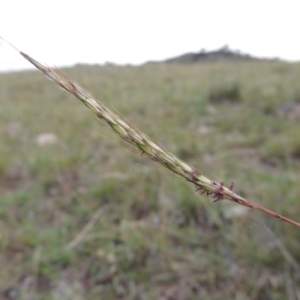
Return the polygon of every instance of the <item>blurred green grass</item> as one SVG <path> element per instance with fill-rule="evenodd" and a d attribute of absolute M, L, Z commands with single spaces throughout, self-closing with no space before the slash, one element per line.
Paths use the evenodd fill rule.
<path fill-rule="evenodd" d="M 0 74 L 0 189 L 1 195 L 0 218 L 0 289 L 5 296 L 12 290 L 18 291 L 18 299 L 257 299 L 294 299 L 293 293 L 300 295 L 299 251 L 300 230 L 251 210 L 241 217 L 233 215 L 236 206 L 224 201 L 213 204 L 210 198 L 195 193 L 193 186 L 142 157 L 96 120 L 87 109 L 37 72 L 27 72 Z M 96 66 L 79 66 L 63 70 L 109 107 L 115 110 L 166 148 L 217 181 L 234 182 L 237 193 L 299 222 L 300 168 L 300 116 L 297 111 L 300 95 L 300 65 L 277 62 L 252 62 L 232 64 L 220 62 L 200 65 L 174 65 L 150 64 L 138 67 Z M 57 137 L 58 142 L 42 147 L 37 144 L 37 135 L 50 132 Z M 285 250 L 279 247 L 277 241 L 284 245 Z"/>

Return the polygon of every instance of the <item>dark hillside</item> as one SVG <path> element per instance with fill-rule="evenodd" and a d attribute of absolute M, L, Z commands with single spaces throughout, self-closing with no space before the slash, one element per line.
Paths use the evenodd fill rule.
<path fill-rule="evenodd" d="M 206 63 L 222 61 L 236 62 L 257 61 L 278 61 L 278 59 L 268 59 L 255 57 L 248 54 L 243 53 L 237 50 L 231 50 L 229 47 L 225 46 L 215 51 L 207 51 L 203 50 L 203 49 L 196 53 L 191 52 L 175 57 L 166 60 L 163 62 L 170 63 L 179 63 L 183 64 L 194 63 Z"/>

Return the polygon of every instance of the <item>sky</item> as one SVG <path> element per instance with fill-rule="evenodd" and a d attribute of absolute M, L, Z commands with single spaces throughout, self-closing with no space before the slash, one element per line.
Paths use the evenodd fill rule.
<path fill-rule="evenodd" d="M 105 0 L 76 0 L 10 0 L 1 2 L 0 19 L 0 35 L 19 49 L 46 64 L 50 66 L 65 66 L 81 63 L 102 64 L 106 62 L 111 62 L 119 64 L 140 64 L 150 60 L 161 60 L 190 52 L 197 52 L 202 49 L 214 50 L 228 44 L 231 49 L 238 50 L 260 57 L 277 57 L 291 61 L 300 60 L 300 0 L 294 0 L 276 1 L 260 0 L 245 1 L 241 0 L 210 0 L 204 1 L 182 0 Z M 0 40 L 0 71 L 14 70 L 31 68 L 30 64 L 23 59 L 14 49 Z"/>

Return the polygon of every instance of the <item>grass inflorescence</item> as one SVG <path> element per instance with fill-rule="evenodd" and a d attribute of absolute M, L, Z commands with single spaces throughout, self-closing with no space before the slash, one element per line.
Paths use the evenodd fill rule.
<path fill-rule="evenodd" d="M 81 87 L 74 81 L 63 74 L 59 74 L 52 69 L 40 63 L 23 52 L 19 52 L 23 57 L 34 65 L 50 79 L 56 82 L 63 89 L 77 98 L 91 110 L 96 114 L 99 119 L 105 120 L 112 130 L 118 134 L 125 141 L 133 145 L 149 158 L 154 161 L 157 162 L 176 174 L 184 178 L 195 185 L 197 191 L 203 194 L 212 195 L 215 201 L 226 199 L 233 201 L 241 205 L 259 210 L 271 216 L 289 223 L 300 228 L 300 223 L 291 220 L 242 197 L 233 192 L 233 183 L 228 189 L 224 184 L 210 179 L 196 169 L 192 167 L 161 147 L 142 132 L 136 129 L 115 113 L 113 112 L 96 99 L 88 92 Z"/>
<path fill-rule="evenodd" d="M 0 293 L 6 296 L 18 293 L 19 299 L 61 299 L 63 294 L 72 299 L 235 299 L 295 299 L 300 296 L 299 249 L 299 230 L 232 201 L 222 201 L 222 194 L 198 187 L 199 193 L 208 194 L 218 201 L 216 206 L 194 191 L 197 181 L 188 181 L 170 175 L 174 165 L 165 165 L 175 156 L 177 165 L 188 161 L 187 167 L 175 166 L 176 176 L 201 164 L 201 171 L 209 170 L 221 190 L 223 179 L 228 185 L 228 191 L 247 199 L 259 199 L 260 203 L 294 219 L 299 217 L 299 165 L 297 133 L 299 129 L 297 98 L 300 75 L 299 64 L 287 64 L 280 62 L 252 62 L 233 64 L 219 62 L 204 65 L 172 65 L 150 64 L 138 67 L 124 66 L 92 66 L 80 65 L 62 70 L 75 82 L 80 82 L 98 99 L 107 104 L 114 115 L 112 125 L 130 126 L 140 138 L 141 134 L 127 119 L 133 121 L 155 141 L 160 140 L 169 152 L 159 143 L 153 142 L 160 149 L 152 153 L 148 135 L 143 145 L 150 154 L 158 153 L 154 160 L 133 143 L 125 143 L 106 120 L 95 115 L 107 127 L 91 121 L 91 115 L 83 106 L 71 103 L 67 92 L 55 88 L 35 71 L 0 74 L 0 170 L 1 207 L 0 212 Z M 37 138 L 44 133 L 56 136 L 56 143 L 40 146 Z M 194 175 L 201 183 L 205 176 L 211 189 L 213 181 L 202 173 Z M 227 92 L 238 86 L 238 97 L 231 97 Z M 71 79 L 54 69 L 68 83 Z M 217 94 L 220 101 L 212 101 L 211 94 Z"/>

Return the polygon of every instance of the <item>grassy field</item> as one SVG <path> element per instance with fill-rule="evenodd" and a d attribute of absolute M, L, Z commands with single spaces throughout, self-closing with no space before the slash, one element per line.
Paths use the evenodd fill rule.
<path fill-rule="evenodd" d="M 205 299 L 275 299 L 298 299 L 300 295 L 300 229 L 226 201 L 213 203 L 211 198 L 196 194 L 193 186 L 152 162 L 147 160 L 123 142 L 82 105 L 35 71 L 18 73 L 0 74 L 0 277 L 0 299 L 159 299 L 164 300 Z M 220 62 L 200 65 L 147 65 L 138 67 L 96 66 L 79 66 L 63 70 L 110 108 L 116 111 L 167 149 L 214 180 L 223 181 L 229 186 L 233 180 L 237 193 L 292 219 L 300 222 L 300 65 L 277 62 L 250 62 L 230 64 Z M 40 134 L 51 133 L 55 138 L 52 143 L 41 145 Z"/>

